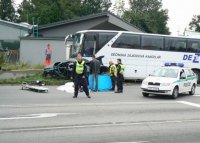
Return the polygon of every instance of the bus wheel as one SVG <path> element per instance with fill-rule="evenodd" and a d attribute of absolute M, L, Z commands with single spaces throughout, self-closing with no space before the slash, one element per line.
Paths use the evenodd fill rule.
<path fill-rule="evenodd" d="M 143 93 L 145 92 L 142 93 L 144 97 L 149 97 L 149 94 L 147 93 Z"/>
<path fill-rule="evenodd" d="M 179 94 L 179 90 L 177 86 L 176 86 L 173 91 L 172 96 L 173 99 L 177 99 Z"/>
<path fill-rule="evenodd" d="M 196 74 L 197 78 L 197 83 L 200 83 L 200 71 L 198 70 L 194 70 L 192 71 Z"/>
<path fill-rule="evenodd" d="M 195 93 L 195 91 L 196 87 L 194 83 L 193 85 L 190 92 L 189 91 L 189 95 L 194 95 Z"/>

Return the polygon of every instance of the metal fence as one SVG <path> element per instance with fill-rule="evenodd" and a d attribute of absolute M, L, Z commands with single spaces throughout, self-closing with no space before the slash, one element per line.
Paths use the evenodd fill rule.
<path fill-rule="evenodd" d="M 16 40 L 0 40 L 0 56 L 3 57 L 5 63 L 10 63 L 14 64 L 18 62 L 19 62 L 19 53 L 20 45 L 20 41 Z"/>

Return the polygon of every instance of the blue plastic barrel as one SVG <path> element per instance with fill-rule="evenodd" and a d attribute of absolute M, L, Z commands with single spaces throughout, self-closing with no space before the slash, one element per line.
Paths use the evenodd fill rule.
<path fill-rule="evenodd" d="M 101 91 L 106 91 L 111 89 L 112 88 L 112 84 L 111 79 L 109 75 L 99 75 L 98 78 L 98 90 Z M 89 89 L 92 89 L 92 75 L 89 75 Z M 94 83 L 94 89 L 96 85 L 96 80 Z"/>

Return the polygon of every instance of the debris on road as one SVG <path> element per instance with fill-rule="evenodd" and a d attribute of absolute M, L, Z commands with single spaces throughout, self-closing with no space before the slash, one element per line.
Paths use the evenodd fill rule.
<path fill-rule="evenodd" d="M 58 90 L 70 93 L 74 93 L 74 83 L 73 82 L 69 82 L 64 85 L 57 87 L 57 91 Z"/>
<path fill-rule="evenodd" d="M 25 89 L 38 92 L 48 92 L 49 89 L 47 87 L 43 87 L 45 86 L 45 83 L 43 81 L 37 80 L 35 81 L 30 83 L 24 82 L 22 82 L 22 88 L 20 89 L 24 90 Z"/>

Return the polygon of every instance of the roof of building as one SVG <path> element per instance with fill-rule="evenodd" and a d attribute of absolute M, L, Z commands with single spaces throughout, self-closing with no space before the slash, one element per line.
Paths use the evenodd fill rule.
<path fill-rule="evenodd" d="M 143 30 L 127 22 L 115 15 L 109 12 L 104 12 L 102 13 L 94 14 L 86 16 L 83 16 L 81 17 L 68 20 L 65 20 L 61 21 L 48 24 L 42 25 L 39 26 L 39 30 L 47 29 L 56 27 L 65 25 L 69 24 L 78 23 L 80 22 L 89 20 L 93 19 L 104 18 L 102 17 L 108 18 L 108 21 L 112 24 L 122 28 L 123 29 L 129 31 L 135 31 L 135 30 L 137 31 L 144 32 Z"/>
<path fill-rule="evenodd" d="M 24 24 L 20 24 L 8 21 L 2 20 L 0 18 L 0 24 L 3 25 L 15 28 L 23 30 L 29 30 L 29 26 Z"/>

